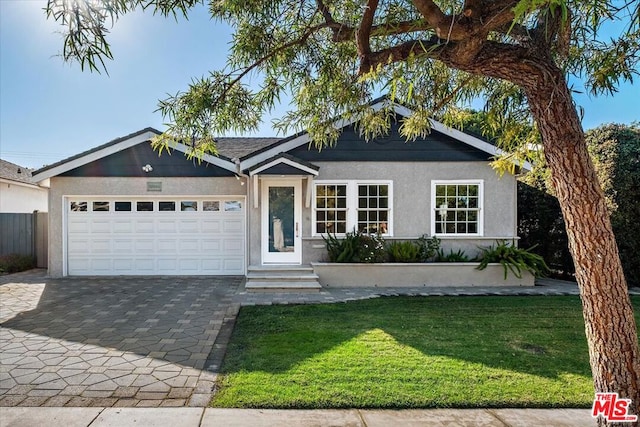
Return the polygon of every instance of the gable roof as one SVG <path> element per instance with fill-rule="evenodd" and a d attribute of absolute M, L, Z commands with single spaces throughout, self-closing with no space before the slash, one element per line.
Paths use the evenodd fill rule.
<path fill-rule="evenodd" d="M 37 183 L 32 177 L 32 169 L 31 169 L 0 159 L 0 179 L 12 181 L 25 184 L 37 185 Z"/>
<path fill-rule="evenodd" d="M 312 142 L 308 132 L 304 131 L 278 141 L 241 158 L 241 169 L 250 169 L 260 163 L 272 158 L 280 153 L 285 153 L 308 144 Z M 503 154 L 505 152 L 489 142 L 477 136 L 448 127 L 442 123 L 432 119 L 430 119 L 432 129 L 446 136 L 454 139 L 473 148 L 485 153 L 489 156 L 495 156 Z M 394 113 L 399 116 L 408 117 L 412 115 L 413 111 L 406 107 L 392 102 L 385 96 L 372 101 L 371 106 L 374 110 L 379 110 L 386 107 L 391 106 Z M 332 125 L 337 129 L 342 129 L 353 125 L 357 122 L 357 118 L 350 120 L 338 119 Z M 527 162 L 522 166 L 530 171 L 531 164 Z"/>
<path fill-rule="evenodd" d="M 317 176 L 320 168 L 312 163 L 286 153 L 281 153 L 271 158 L 266 160 L 249 168 L 248 170 L 250 177 L 257 174 L 272 175 L 274 174 L 279 175 L 312 175 Z"/>
<path fill-rule="evenodd" d="M 122 137 L 117 138 L 104 144 L 42 168 L 34 172 L 34 179 L 39 182 L 55 176 L 61 175 L 78 168 L 149 141 L 154 137 L 163 133 L 153 128 L 148 127 Z M 236 167 L 232 159 L 247 152 L 273 143 L 279 138 L 219 138 L 219 156 L 204 154 L 202 160 L 220 167 L 229 171 L 235 173 Z M 173 148 L 183 153 L 188 152 L 188 146 L 179 143 Z"/>
<path fill-rule="evenodd" d="M 218 156 L 205 154 L 202 160 L 220 167 L 234 173 L 244 170 L 255 171 L 256 167 L 260 167 L 270 162 L 285 163 L 292 162 L 307 168 L 312 164 L 307 165 L 304 159 L 298 158 L 292 160 L 280 155 L 309 144 L 311 140 L 308 132 L 303 131 L 285 138 L 267 137 L 222 137 L 217 139 Z M 41 182 L 51 177 L 63 174 L 74 169 L 148 141 L 162 132 L 150 127 L 113 140 L 107 143 L 34 171 L 31 183 Z M 502 150 L 480 137 L 451 128 L 430 118 L 432 130 L 455 140 L 490 157 L 503 154 Z M 390 106 L 397 116 L 408 117 L 412 115 L 413 111 L 406 107 L 392 102 L 385 96 L 372 101 L 371 106 L 375 111 Z M 337 119 L 332 125 L 337 129 L 343 129 L 356 123 L 357 117 L 351 120 Z M 175 150 L 185 153 L 189 150 L 186 145 L 178 143 Z M 525 162 L 524 169 L 531 169 L 531 164 Z M 311 170 L 317 166 L 312 165 Z"/>

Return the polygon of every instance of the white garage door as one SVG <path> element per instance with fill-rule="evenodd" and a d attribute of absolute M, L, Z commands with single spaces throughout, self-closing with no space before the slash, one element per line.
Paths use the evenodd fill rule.
<path fill-rule="evenodd" d="M 67 261 L 68 275 L 244 275 L 245 255 L 245 216 L 243 199 L 218 197 L 198 198 L 151 199 L 142 197 L 114 198 L 74 198 L 66 200 L 67 218 Z"/>

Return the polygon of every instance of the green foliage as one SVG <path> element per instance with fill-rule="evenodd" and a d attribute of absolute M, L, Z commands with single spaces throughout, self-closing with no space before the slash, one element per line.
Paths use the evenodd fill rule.
<path fill-rule="evenodd" d="M 469 257 L 465 253 L 463 250 L 459 249 L 454 252 L 452 248 L 447 255 L 441 248 L 437 253 L 436 262 L 466 262 L 470 261 Z"/>
<path fill-rule="evenodd" d="M 384 240 L 381 236 L 377 235 L 361 233 L 360 231 L 355 230 L 345 234 L 344 238 L 338 238 L 330 233 L 322 237 L 326 244 L 330 261 L 340 263 L 377 263 L 386 261 L 386 256 Z"/>
<path fill-rule="evenodd" d="M 356 121 L 363 136 L 369 140 L 389 131 L 389 109 L 374 111 L 366 105 L 381 93 L 388 93 L 391 101 L 398 101 L 413 109 L 416 113 L 403 124 L 401 132 L 409 140 L 426 135 L 431 129 L 430 117 L 437 116 L 446 122 L 455 121 L 460 108 L 480 99 L 484 100 L 483 112 L 502 129 L 512 128 L 497 143 L 508 153 L 494 165 L 501 170 L 512 170 L 514 164 L 526 160 L 528 147 L 536 135 L 524 92 L 517 85 L 495 78 L 496 70 L 478 66 L 472 74 L 457 68 L 467 61 L 456 61 L 457 40 L 449 44 L 453 26 L 436 30 L 414 3 L 395 0 L 381 3 L 375 11 L 368 43 L 372 54 L 380 54 L 368 69 L 354 37 L 363 21 L 363 2 L 326 0 L 315 2 L 284 0 L 261 2 L 203 0 L 48 0 L 46 15 L 61 24 L 64 41 L 62 56 L 94 71 L 106 70 L 105 61 L 113 58 L 107 38 L 110 27 L 122 16 L 140 8 L 165 16 L 187 16 L 197 4 L 206 3 L 213 21 L 223 21 L 233 32 L 227 66 L 193 82 L 187 89 L 160 102 L 160 110 L 168 121 L 167 138 L 158 140 L 157 146 L 166 148 L 172 140 L 186 141 L 194 154 L 215 153 L 215 137 L 230 132 L 252 132 L 265 114 L 273 111 L 284 97 L 290 98 L 290 110 L 274 125 L 282 132 L 307 130 L 317 148 L 334 144 L 340 134 L 329 119 Z M 533 0 L 481 2 L 468 7 L 481 10 L 464 10 L 467 2 L 442 0 L 433 3 L 444 14 L 473 13 L 482 19 L 469 19 L 466 25 L 487 25 L 486 30 L 470 29 L 466 37 L 484 37 L 473 41 L 497 48 L 493 62 L 499 63 L 501 55 L 520 50 L 521 62 L 548 62 L 564 70 L 593 93 L 613 92 L 620 81 L 630 81 L 637 76 L 640 54 L 640 2 L 557 0 Z M 623 28 L 615 36 L 604 38 L 600 32 L 616 26 Z M 517 67 L 519 61 L 505 62 L 504 67 Z M 532 132 L 526 133 L 521 124 L 529 125 Z M 504 22 L 499 26 L 491 26 L 492 21 Z M 511 77 L 519 74 L 514 68 Z"/>
<path fill-rule="evenodd" d="M 417 242 L 411 241 L 393 241 L 387 245 L 386 250 L 389 255 L 390 262 L 409 263 L 416 263 L 422 261 L 421 252 L 422 254 L 422 248 Z"/>
<path fill-rule="evenodd" d="M 565 279 L 572 279 L 575 269 L 573 261 L 568 248 L 568 239 L 558 200 L 540 188 L 544 188 L 544 180 L 533 186 L 522 182 L 518 182 L 517 207 L 517 220 L 519 243 L 522 247 L 530 247 L 532 252 L 538 254 L 544 259 L 551 269 L 550 276 Z M 529 178 L 528 173 L 523 179 Z"/>
<path fill-rule="evenodd" d="M 640 220 L 640 200 L 637 189 L 640 188 L 640 124 L 634 123 L 630 125 L 609 124 L 587 131 L 585 135 L 589 151 L 595 166 L 599 181 L 604 191 L 626 278 L 630 286 L 640 286 Z M 565 276 L 574 272 L 574 267 L 568 248 L 568 240 L 559 204 L 552 190 L 549 177 L 549 171 L 545 161 L 541 157 L 533 171 L 522 177 L 518 189 L 518 231 L 523 247 L 535 246 L 532 251 L 542 256 L 555 273 Z"/>
<path fill-rule="evenodd" d="M 431 260 L 435 256 L 437 252 L 440 247 L 440 240 L 435 236 L 430 237 L 426 234 L 425 234 L 418 238 L 417 242 L 420 247 L 420 260 L 424 262 Z"/>
<path fill-rule="evenodd" d="M 530 251 L 532 249 L 523 249 L 516 247 L 514 244 L 503 241 L 499 241 L 495 246 L 480 248 L 481 252 L 479 258 L 481 263 L 476 269 L 483 270 L 491 263 L 500 263 L 504 268 L 504 279 L 506 280 L 509 270 L 518 278 L 522 278 L 522 271 L 527 271 L 537 277 L 542 277 L 546 275 L 549 269 L 542 257 Z"/>
<path fill-rule="evenodd" d="M 604 191 L 611 217 L 611 220 L 626 278 L 630 285 L 640 286 L 640 198 L 638 192 L 640 188 L 640 123 L 635 123 L 630 125 L 608 124 L 586 132 L 587 145 L 595 165 L 599 180 Z"/>
<path fill-rule="evenodd" d="M 13 254 L 9 254 L 0 256 L 0 273 L 5 273 L 9 274 L 28 270 L 36 267 L 36 261 L 35 257 L 27 255 Z"/>

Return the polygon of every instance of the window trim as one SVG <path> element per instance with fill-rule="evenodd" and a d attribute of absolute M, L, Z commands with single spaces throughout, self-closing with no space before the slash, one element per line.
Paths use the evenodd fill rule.
<path fill-rule="evenodd" d="M 430 204 L 431 208 L 430 213 L 430 232 L 431 236 L 436 236 L 441 238 L 458 237 L 484 237 L 484 179 L 461 179 L 459 180 L 431 180 L 431 200 Z M 477 233 L 436 233 L 436 220 L 438 207 L 436 205 L 436 185 L 478 185 L 478 216 L 478 229 Z"/>
<path fill-rule="evenodd" d="M 387 185 L 388 189 L 388 205 L 387 209 L 388 215 L 388 232 L 380 235 L 386 237 L 393 237 L 393 211 L 394 207 L 393 198 L 393 180 L 368 180 L 346 179 L 344 180 L 313 180 L 312 204 L 311 208 L 312 212 L 311 219 L 311 235 L 314 237 L 321 237 L 324 233 L 318 233 L 316 219 L 317 208 L 316 189 L 318 185 L 346 185 L 346 228 L 347 232 L 351 232 L 358 227 L 358 185 Z M 343 236 L 347 233 L 336 233 L 336 236 Z"/>

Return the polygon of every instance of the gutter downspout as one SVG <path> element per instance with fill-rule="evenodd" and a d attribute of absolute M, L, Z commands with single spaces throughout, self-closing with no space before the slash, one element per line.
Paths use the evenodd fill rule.
<path fill-rule="evenodd" d="M 249 223 L 250 220 L 249 209 L 245 209 L 245 260 L 244 273 L 246 277 L 248 271 L 248 267 L 250 263 L 250 241 L 251 235 Z M 230 159 L 234 162 L 236 171 L 235 170 L 235 174 L 237 179 L 245 178 L 247 183 L 247 199 L 251 199 L 251 192 L 256 190 L 251 188 L 250 184 L 250 177 L 242 172 L 241 163 L 240 159 L 238 157 Z M 246 206 L 249 206 L 249 200 L 245 200 Z M 245 184 L 242 180 L 241 185 Z"/>

